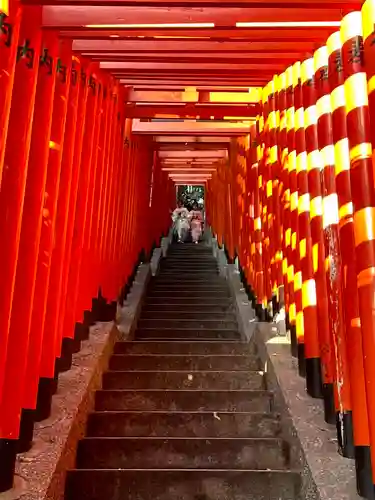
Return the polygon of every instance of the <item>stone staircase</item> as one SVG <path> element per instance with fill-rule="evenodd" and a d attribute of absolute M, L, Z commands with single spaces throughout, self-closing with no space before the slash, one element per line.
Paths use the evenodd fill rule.
<path fill-rule="evenodd" d="M 167 258 L 162 261 L 160 272 L 151 282 L 138 324 L 134 341 L 116 343 L 108 371 L 104 374 L 102 388 L 96 395 L 95 411 L 89 416 L 86 435 L 79 443 L 75 470 L 68 471 L 65 500 L 294 500 L 300 498 L 300 473 L 291 469 L 290 445 L 283 439 L 280 419 L 273 408 L 273 394 L 267 387 L 255 346 L 241 341 L 229 289 L 225 280 L 219 276 L 216 262 L 208 246 L 172 245 Z"/>

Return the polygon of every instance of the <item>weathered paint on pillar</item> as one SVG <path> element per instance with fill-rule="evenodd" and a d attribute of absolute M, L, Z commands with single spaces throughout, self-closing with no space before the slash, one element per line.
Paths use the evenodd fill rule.
<path fill-rule="evenodd" d="M 362 332 L 367 400 L 368 407 L 373 477 L 374 482 L 375 452 L 375 394 L 373 389 L 375 381 L 375 332 L 374 309 L 375 279 L 375 243 L 374 239 L 375 215 L 375 201 L 374 180 L 367 86 L 367 81 L 363 58 L 362 20 L 360 12 L 354 12 L 344 17 L 340 30 L 343 60 L 346 118 L 349 145 L 351 188 L 352 201 L 354 210 L 354 229 L 360 321 Z"/>

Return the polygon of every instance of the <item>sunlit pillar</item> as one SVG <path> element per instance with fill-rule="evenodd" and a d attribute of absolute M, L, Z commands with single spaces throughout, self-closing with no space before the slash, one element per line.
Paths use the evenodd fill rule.
<path fill-rule="evenodd" d="M 375 277 L 375 197 L 369 110 L 367 88 L 367 81 L 363 57 L 362 21 L 360 12 L 354 12 L 344 17 L 341 27 L 342 58 L 344 77 L 346 120 L 349 146 L 351 189 L 351 193 L 354 212 L 353 218 L 359 306 L 363 345 L 366 388 L 371 446 L 371 456 L 374 482 L 375 450 L 375 394 L 373 389 L 375 381 L 375 332 L 374 309 Z"/>
<path fill-rule="evenodd" d="M 313 264 L 313 268 L 317 297 L 318 327 L 320 342 L 320 348 L 324 358 L 323 362 L 324 368 L 323 379 L 325 383 L 332 379 L 327 371 L 329 366 L 326 353 L 330 353 L 330 334 L 328 312 L 328 303 L 325 272 L 324 245 L 324 239 L 322 221 L 322 201 L 320 180 L 321 160 L 318 143 L 317 126 L 316 97 L 314 75 L 314 63 L 312 57 L 302 62 L 301 69 L 301 80 L 303 92 L 304 120 L 307 160 L 308 180 L 310 199 L 310 211 Z"/>
<path fill-rule="evenodd" d="M 303 99 L 301 80 L 301 63 L 296 63 L 293 68 L 294 75 L 295 132 L 297 180 L 298 186 L 298 207 L 299 253 L 302 278 L 302 304 L 304 321 L 306 371 L 306 385 L 308 394 L 316 398 L 322 397 L 321 352 L 319 342 L 317 318 L 317 298 L 313 267 L 312 244 L 310 225 L 310 198 L 307 168 L 307 157 L 305 135 L 305 125 Z M 324 384 L 332 383 L 332 379 L 325 379 Z"/>
<path fill-rule="evenodd" d="M 323 227 L 325 247 L 326 269 L 326 279 L 329 309 L 329 316 L 332 344 L 332 353 L 336 361 L 335 380 L 337 390 L 338 410 L 341 415 L 340 419 L 345 419 L 350 422 L 344 426 L 342 432 L 346 432 L 349 426 L 349 436 L 343 438 L 344 443 L 353 439 L 352 422 L 352 410 L 349 369 L 347 355 L 346 330 L 343 299 L 343 282 L 342 265 L 338 226 L 339 220 L 339 210 L 335 179 L 335 160 L 332 129 L 332 113 L 328 75 L 328 52 L 327 47 L 323 46 L 314 53 L 317 100 L 318 130 L 318 139 L 323 171 L 321 178 L 323 201 Z"/>
<path fill-rule="evenodd" d="M 341 262 L 344 275 L 342 282 L 346 332 L 347 357 L 350 377 L 351 400 L 353 415 L 353 423 L 358 492 L 366 497 L 371 498 L 373 488 L 372 481 L 369 432 L 363 358 L 363 349 L 359 313 L 353 220 L 353 207 L 350 182 L 350 158 L 347 134 L 345 101 L 344 78 L 340 32 L 336 32 L 327 39 L 329 89 L 331 93 L 330 101 L 332 113 L 332 137 L 334 146 L 335 166 L 335 185 L 338 199 L 339 215 L 339 222 L 338 226 L 340 242 Z"/>
<path fill-rule="evenodd" d="M 298 241 L 298 189 L 296 164 L 295 123 L 294 85 L 293 74 L 293 67 L 291 66 L 286 69 L 287 87 L 287 134 L 288 156 L 288 171 L 290 195 L 290 225 L 291 231 L 286 237 L 290 256 L 288 260 L 288 275 L 290 302 L 289 312 L 290 328 L 292 345 L 296 342 L 296 347 L 292 347 L 292 353 L 296 348 L 299 364 L 299 372 L 301 376 L 305 376 L 306 371 L 305 366 L 304 343 L 304 326 L 302 304 L 302 277 L 300 267 L 300 263 Z"/>

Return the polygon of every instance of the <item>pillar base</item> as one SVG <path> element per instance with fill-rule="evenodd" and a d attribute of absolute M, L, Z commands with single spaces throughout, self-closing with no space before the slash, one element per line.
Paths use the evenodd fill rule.
<path fill-rule="evenodd" d="M 67 371 L 71 368 L 72 364 L 72 355 L 80 351 L 81 345 L 81 341 L 77 338 L 65 338 L 62 340 L 61 355 L 57 362 L 58 368 L 59 373 Z"/>
<path fill-rule="evenodd" d="M 126 298 L 125 287 L 124 285 L 121 289 L 119 296 L 119 303 L 122 308 L 123 306 Z"/>
<path fill-rule="evenodd" d="M 17 440 L 0 439 L 0 465 L 1 463 L 0 472 L 0 493 L 7 491 L 13 487 L 17 450 Z"/>
<path fill-rule="evenodd" d="M 50 416 L 51 412 L 52 397 L 54 393 L 55 380 L 50 378 L 41 378 L 39 381 L 39 385 L 37 399 L 37 403 L 35 413 L 35 421 L 39 422 L 46 419 Z"/>
<path fill-rule="evenodd" d="M 298 358 L 298 346 L 296 330 L 296 325 L 292 325 L 291 323 L 290 327 L 291 347 L 291 353 L 294 358 Z"/>
<path fill-rule="evenodd" d="M 88 340 L 90 331 L 90 327 L 84 323 L 78 322 L 75 325 L 75 329 L 74 338 L 76 342 L 77 346 L 81 347 L 80 346 L 80 342 L 83 341 Z M 73 351 L 75 352 L 79 352 L 79 348 L 78 351 Z"/>
<path fill-rule="evenodd" d="M 34 426 L 35 418 L 35 410 L 26 409 L 22 409 L 21 416 L 20 425 L 20 429 L 19 438 L 17 442 L 17 453 L 23 453 L 28 451 L 31 449 L 33 441 Z"/>
<path fill-rule="evenodd" d="M 94 316 L 91 310 L 85 310 L 83 314 L 83 324 L 89 327 L 95 325 L 95 321 Z"/>
<path fill-rule="evenodd" d="M 105 321 L 104 316 L 105 318 L 105 311 L 107 303 L 106 299 L 105 299 L 100 295 L 98 295 L 98 297 L 92 299 L 92 317 L 93 321 L 98 322 Z"/>
<path fill-rule="evenodd" d="M 305 352 L 305 348 L 304 343 L 298 343 L 297 349 L 298 349 L 297 355 L 298 359 L 298 371 L 300 376 L 304 378 L 306 377 L 306 365 Z"/>
<path fill-rule="evenodd" d="M 285 317 L 285 325 L 286 331 L 290 330 L 290 327 L 289 314 L 290 313 L 286 312 Z"/>
<path fill-rule="evenodd" d="M 339 412 L 336 412 L 336 425 L 338 440 L 339 450 L 342 455 L 347 458 L 355 458 L 355 451 L 353 433 L 353 422 L 352 413 L 353 412 L 349 411 L 343 414 Z"/>
<path fill-rule="evenodd" d="M 259 321 L 263 321 L 263 323 L 266 319 L 265 314 L 265 310 L 262 305 L 263 304 L 256 304 L 255 310 L 256 312 L 256 316 L 257 316 Z"/>
<path fill-rule="evenodd" d="M 305 360 L 306 372 L 306 386 L 307 392 L 312 398 L 321 399 L 323 398 L 322 384 L 321 365 L 320 358 L 309 358 Z"/>
<path fill-rule="evenodd" d="M 332 425 L 336 425 L 336 413 L 334 399 L 334 389 L 333 384 L 323 384 L 323 388 L 322 393 L 323 391 L 324 409 L 324 416 L 325 422 Z"/>
<path fill-rule="evenodd" d="M 375 489 L 373 484 L 371 462 L 371 457 L 370 446 L 355 446 L 355 458 L 356 476 L 357 490 L 359 495 L 369 500 L 375 500 Z"/>
<path fill-rule="evenodd" d="M 277 300 L 277 299 L 276 295 L 272 297 L 272 302 L 273 316 L 280 312 L 280 304 Z"/>

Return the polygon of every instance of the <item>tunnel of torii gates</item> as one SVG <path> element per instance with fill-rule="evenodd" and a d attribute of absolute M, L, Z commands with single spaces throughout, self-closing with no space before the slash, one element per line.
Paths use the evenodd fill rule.
<path fill-rule="evenodd" d="M 279 72 L 263 77 L 264 84 L 247 88 L 247 101 L 233 98 L 210 107 L 215 92 L 186 88 L 187 100 L 167 106 L 141 99 L 142 92 L 118 73 L 71 42 L 75 35 L 56 27 L 48 16 L 52 1 L 43 6 L 0 0 L 0 492 L 12 487 L 16 453 L 31 448 L 34 422 L 48 418 L 59 373 L 70 368 L 72 355 L 88 335 L 91 323 L 115 319 L 117 302 L 123 302 L 135 276 L 135 269 L 169 231 L 170 213 L 176 201 L 176 184 L 205 184 L 207 222 L 230 260 L 238 259 L 244 285 L 260 320 L 269 320 L 267 305 L 272 302 L 274 311 L 285 306 L 293 356 L 298 359 L 299 375 L 305 378 L 308 395 L 323 399 L 325 420 L 338 428 L 339 452 L 356 462 L 359 493 L 366 496 L 375 479 L 375 40 L 375 0 L 345 3 L 338 22 L 311 37 L 314 42 L 301 60 L 291 58 Z M 168 116 L 185 118 L 179 121 L 155 121 L 155 117 Z M 250 84 L 263 80 L 252 73 Z M 224 120 L 241 115 L 248 120 Z M 276 39 L 282 44 L 283 26 Z M 263 75 L 261 62 L 255 74 Z M 324 15 L 325 3 L 317 2 Z"/>

